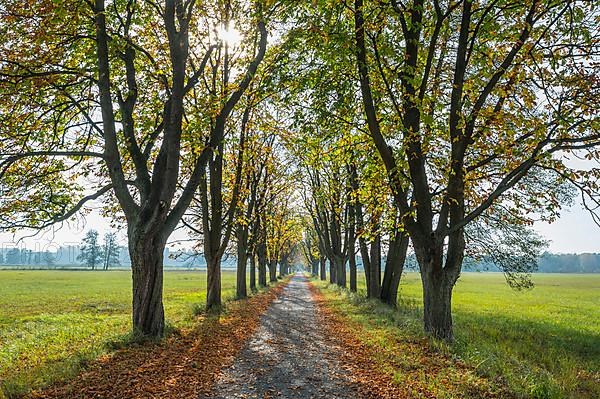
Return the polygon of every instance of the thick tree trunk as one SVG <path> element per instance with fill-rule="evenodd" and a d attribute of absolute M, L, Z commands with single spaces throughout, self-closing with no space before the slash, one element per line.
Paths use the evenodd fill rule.
<path fill-rule="evenodd" d="M 221 269 L 220 265 L 221 261 L 220 257 L 215 257 L 213 258 L 207 257 L 207 289 L 206 306 L 207 310 L 217 310 L 222 306 L 221 299 Z"/>
<path fill-rule="evenodd" d="M 336 275 L 336 282 L 338 286 L 342 287 L 346 287 L 346 274 L 344 258 L 339 256 L 335 256 L 334 259 L 334 267 Z"/>
<path fill-rule="evenodd" d="M 421 273 L 423 288 L 424 312 L 424 330 L 436 338 L 448 341 L 453 341 L 453 335 L 451 305 L 452 288 L 454 284 L 451 280 L 445 277 L 445 273 L 441 272 L 436 274 L 432 273 Z"/>
<path fill-rule="evenodd" d="M 252 253 L 250 256 L 250 277 L 249 281 L 250 289 L 253 292 L 257 291 L 256 290 L 256 255 Z"/>
<path fill-rule="evenodd" d="M 405 262 L 409 241 L 408 236 L 398 231 L 390 243 L 386 260 L 384 276 L 381 289 L 380 297 L 381 301 L 395 307 L 397 303 L 398 289 Z"/>
<path fill-rule="evenodd" d="M 275 260 L 271 260 L 269 263 L 269 281 L 272 282 L 276 282 L 277 280 L 277 261 Z"/>
<path fill-rule="evenodd" d="M 330 257 L 329 260 L 330 279 L 329 280 L 330 284 L 335 284 L 336 282 L 336 266 L 334 262 Z"/>
<path fill-rule="evenodd" d="M 325 257 L 321 257 L 320 260 L 320 280 L 322 281 L 326 281 L 327 277 L 326 276 L 326 259 Z"/>
<path fill-rule="evenodd" d="M 266 262 L 261 262 L 259 258 L 258 273 L 258 282 L 260 287 L 266 287 L 267 285 L 267 276 L 266 278 L 267 273 L 266 271 L 267 267 Z"/>
<path fill-rule="evenodd" d="M 247 257 L 248 259 L 247 249 L 244 238 L 243 234 L 238 234 L 237 253 L 237 268 L 236 272 L 237 276 L 236 287 L 236 297 L 239 299 L 246 298 L 247 296 L 246 274 L 247 264 Z"/>
<path fill-rule="evenodd" d="M 441 239 L 437 240 L 426 241 L 426 245 L 420 247 L 416 245 L 415 250 L 420 267 L 423 290 L 424 314 L 424 330 L 436 338 L 448 341 L 453 341 L 451 305 L 452 290 L 458 278 L 462 262 L 462 250 L 451 237 L 448 246 L 449 250 L 446 257 L 446 263 L 444 267 L 444 243 Z M 464 248 L 464 240 L 460 239 L 458 243 Z"/>
<path fill-rule="evenodd" d="M 164 310 L 162 302 L 163 278 L 163 254 L 165 243 L 157 238 L 141 237 L 137 239 L 131 239 L 129 244 L 132 267 L 133 297 L 133 330 L 149 337 L 162 337 L 164 333 Z"/>

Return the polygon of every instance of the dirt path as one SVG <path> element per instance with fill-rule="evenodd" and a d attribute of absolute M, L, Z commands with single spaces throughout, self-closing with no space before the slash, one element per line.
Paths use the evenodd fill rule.
<path fill-rule="evenodd" d="M 214 389 L 213 394 L 207 397 L 215 399 L 250 398 L 329 398 L 360 398 L 355 388 L 350 384 L 347 371 L 343 370 L 336 355 L 337 348 L 331 346 L 331 340 L 324 336 L 324 331 L 317 318 L 315 304 L 310 293 L 307 280 L 302 275 L 295 275 L 281 295 L 271 306 L 262 318 L 260 327 L 242 351 L 232 366 L 224 370 Z"/>

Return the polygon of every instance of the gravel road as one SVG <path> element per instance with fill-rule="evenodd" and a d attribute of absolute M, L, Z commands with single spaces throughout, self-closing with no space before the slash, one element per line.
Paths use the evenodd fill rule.
<path fill-rule="evenodd" d="M 220 399 L 249 398 L 293 398 L 297 399 L 314 398 L 361 398 L 356 389 L 349 381 L 348 372 L 342 369 L 335 352 L 341 349 L 332 346 L 333 339 L 324 336 L 324 332 L 318 321 L 315 304 L 310 293 L 307 279 L 297 273 L 261 319 L 261 325 L 230 367 L 224 370 L 211 395 L 205 398 Z"/>

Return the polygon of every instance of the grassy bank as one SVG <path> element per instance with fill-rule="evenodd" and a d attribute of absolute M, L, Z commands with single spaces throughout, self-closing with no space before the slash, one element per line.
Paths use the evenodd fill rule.
<path fill-rule="evenodd" d="M 540 398 L 600 398 L 600 275 L 563 275 L 539 274 L 534 276 L 536 287 L 532 290 L 517 292 L 506 286 L 502 275 L 489 273 L 465 273 L 458 282 L 453 297 L 456 342 L 452 346 L 434 345 L 434 349 L 442 355 L 452 357 L 459 364 L 463 362 L 489 381 L 491 391 L 496 386 L 508 387 L 516 396 Z M 403 343 L 416 342 L 423 339 L 421 320 L 421 303 L 422 293 L 418 273 L 409 273 L 403 277 L 399 298 L 400 302 L 398 310 L 393 311 L 382 305 L 366 300 L 360 295 L 364 290 L 364 281 L 359 287 L 359 296 L 354 296 L 335 288 L 323 289 L 328 305 L 336 312 L 366 332 L 361 338 L 389 355 L 380 358 L 384 368 L 401 380 L 403 371 L 423 368 L 418 358 L 402 353 L 393 353 L 392 347 L 401 348 Z M 457 382 L 447 389 L 438 381 L 429 381 L 430 389 L 439 389 L 438 397 L 463 397 L 468 390 L 469 381 Z M 440 378 L 452 379 L 452 372 Z M 326 284 L 318 282 L 319 287 L 324 288 Z"/>
<path fill-rule="evenodd" d="M 0 396 L 13 397 L 38 387 L 73 376 L 90 360 L 127 340 L 131 324 L 131 273 L 126 271 L 97 272 L 85 271 L 4 271 L 0 272 Z M 206 292 L 206 272 L 165 272 L 164 293 L 165 312 L 168 325 L 175 328 L 190 327 L 193 323 L 193 316 L 204 304 Z M 232 299 L 235 293 L 235 273 L 224 271 L 222 283 L 224 299 Z"/>

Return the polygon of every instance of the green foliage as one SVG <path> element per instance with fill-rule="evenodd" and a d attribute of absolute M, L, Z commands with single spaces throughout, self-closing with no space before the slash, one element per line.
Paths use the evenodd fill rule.
<path fill-rule="evenodd" d="M 86 234 L 84 238 L 80 247 L 80 253 L 77 257 L 77 260 L 82 261 L 85 265 L 93 270 L 101 263 L 103 258 L 102 249 L 99 242 L 98 237 L 98 233 L 95 229 L 90 229 Z"/>

